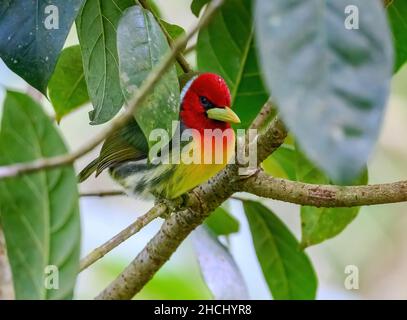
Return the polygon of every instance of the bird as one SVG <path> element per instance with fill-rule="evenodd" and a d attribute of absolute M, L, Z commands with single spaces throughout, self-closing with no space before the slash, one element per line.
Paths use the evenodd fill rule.
<path fill-rule="evenodd" d="M 111 177 L 119 183 L 129 195 L 137 197 L 147 198 L 151 196 L 161 199 L 174 199 L 181 196 L 195 187 L 205 182 L 225 167 L 234 154 L 235 146 L 235 133 L 230 124 L 240 124 L 239 116 L 230 108 L 232 100 L 230 91 L 226 82 L 219 74 L 209 73 L 187 74 L 180 78 L 180 84 L 182 88 L 180 95 L 179 130 L 181 135 L 189 129 L 192 132 L 188 141 L 184 142 L 176 148 L 174 136 L 163 153 L 168 152 L 168 158 L 172 160 L 172 155 L 175 150 L 180 151 L 180 161 L 176 163 L 154 163 L 149 157 L 149 149 L 147 141 L 140 127 L 134 119 L 106 139 L 98 157 L 81 171 L 78 178 L 81 183 L 95 172 L 97 177 L 103 170 L 108 169 Z M 182 159 L 190 156 L 194 154 L 196 161 L 185 163 Z M 221 143 L 215 143 L 220 136 Z"/>

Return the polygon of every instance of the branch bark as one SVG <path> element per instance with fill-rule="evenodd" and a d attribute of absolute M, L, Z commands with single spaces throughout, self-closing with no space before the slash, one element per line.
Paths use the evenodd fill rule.
<path fill-rule="evenodd" d="M 258 196 L 303 205 L 319 207 L 347 207 L 372 205 L 401 202 L 407 201 L 407 181 L 402 181 L 393 183 L 372 185 L 352 186 L 318 185 L 298 182 L 272 177 L 268 175 L 261 170 L 240 184 L 240 189 Z"/>

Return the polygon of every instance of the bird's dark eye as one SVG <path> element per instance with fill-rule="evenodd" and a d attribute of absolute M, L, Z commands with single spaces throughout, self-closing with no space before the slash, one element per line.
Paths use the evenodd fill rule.
<path fill-rule="evenodd" d="M 202 96 L 199 97 L 201 105 L 207 110 L 213 108 L 214 106 L 206 97 Z"/>

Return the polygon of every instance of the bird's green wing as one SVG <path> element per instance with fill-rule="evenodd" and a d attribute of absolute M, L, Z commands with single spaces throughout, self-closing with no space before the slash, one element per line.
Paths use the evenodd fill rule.
<path fill-rule="evenodd" d="M 148 156 L 148 145 L 145 137 L 135 120 L 133 120 L 121 129 L 117 131 L 106 139 L 102 147 L 99 157 L 94 160 L 80 172 L 78 178 L 80 183 L 84 181 L 95 172 L 97 177 L 102 171 L 110 167 L 113 167 L 123 162 L 140 160 Z"/>

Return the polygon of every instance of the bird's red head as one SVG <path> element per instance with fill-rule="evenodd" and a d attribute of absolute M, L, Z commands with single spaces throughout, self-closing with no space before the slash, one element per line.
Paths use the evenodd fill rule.
<path fill-rule="evenodd" d="M 236 114 L 230 109 L 231 105 L 231 98 L 230 91 L 224 79 L 217 74 L 209 73 L 203 73 L 192 80 L 184 87 L 181 105 L 180 119 L 187 128 L 195 129 L 202 131 L 205 129 L 220 129 L 224 130 L 230 127 L 230 123 L 239 123 L 240 121 Z"/>

